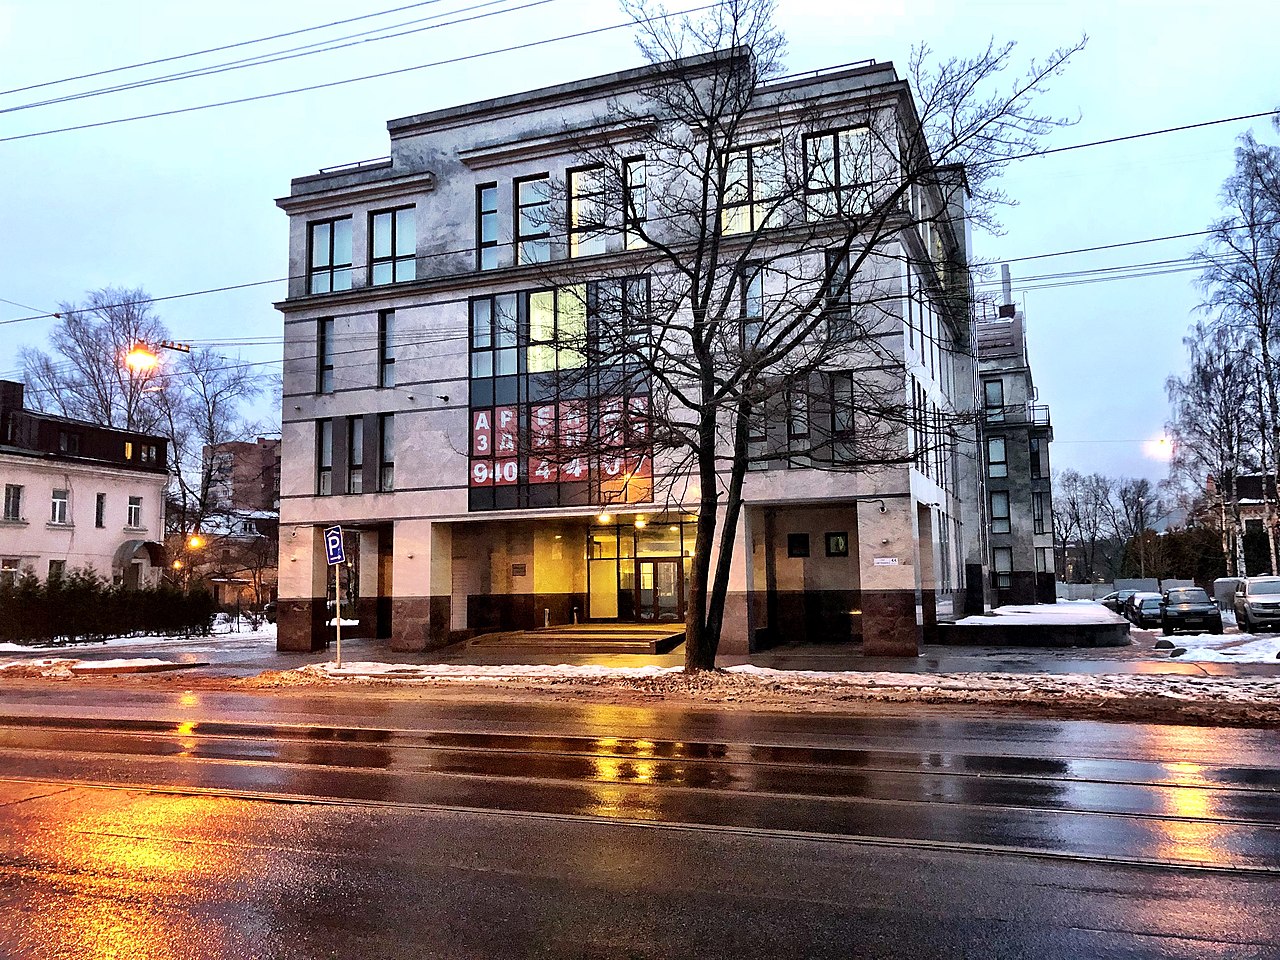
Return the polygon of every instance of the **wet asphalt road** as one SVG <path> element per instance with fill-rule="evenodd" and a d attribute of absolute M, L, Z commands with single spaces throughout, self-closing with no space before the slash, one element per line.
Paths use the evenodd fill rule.
<path fill-rule="evenodd" d="M 134 692 L 68 687 L 6 689 L 0 702 L 0 956 L 9 957 L 1120 957 L 1279 957 L 1280 937 L 1271 918 L 1280 895 L 1280 765 L 1271 731 L 1025 720 L 850 718 L 626 707 L 440 703 L 393 696 Z"/>

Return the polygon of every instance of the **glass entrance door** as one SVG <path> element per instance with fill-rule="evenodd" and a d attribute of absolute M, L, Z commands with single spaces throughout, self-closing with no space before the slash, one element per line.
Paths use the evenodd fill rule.
<path fill-rule="evenodd" d="M 683 578 L 681 574 L 681 561 L 677 559 L 638 559 L 637 564 L 636 607 L 637 620 L 649 622 L 680 622 L 683 618 Z"/>

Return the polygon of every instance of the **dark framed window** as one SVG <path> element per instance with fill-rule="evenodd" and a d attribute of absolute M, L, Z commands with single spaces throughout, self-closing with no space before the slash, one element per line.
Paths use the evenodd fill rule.
<path fill-rule="evenodd" d="M 1042 492 L 1032 492 L 1032 507 L 1033 529 L 1033 534 L 1043 534 L 1048 532 L 1047 527 L 1045 505 L 1045 494 Z"/>
<path fill-rule="evenodd" d="M 95 517 L 95 527 L 100 529 L 105 527 L 106 498 L 106 494 L 100 492 L 96 494 Z"/>
<path fill-rule="evenodd" d="M 848 272 L 848 257 L 843 251 L 826 251 L 826 284 L 824 294 L 824 315 L 826 319 L 828 336 L 832 341 L 843 342 L 853 339 L 852 316 Z"/>
<path fill-rule="evenodd" d="M 1005 491 L 992 491 L 989 496 L 990 502 L 990 511 L 991 533 L 996 534 L 1006 534 L 1011 532 L 1010 509 L 1009 493 Z"/>
<path fill-rule="evenodd" d="M 849 556 L 849 540 L 847 532 L 828 532 L 825 534 L 826 544 L 826 555 L 829 557 L 845 557 Z"/>
<path fill-rule="evenodd" d="M 800 440 L 807 439 L 810 431 L 809 410 L 809 391 L 806 384 L 801 383 L 789 387 L 785 392 L 787 431 L 789 440 Z"/>
<path fill-rule="evenodd" d="M 317 367 L 317 393 L 332 393 L 334 389 L 334 369 L 333 356 L 334 318 L 322 318 L 317 321 L 316 347 Z"/>
<path fill-rule="evenodd" d="M 1008 476 L 1007 451 L 1005 437 L 990 437 L 987 442 L 988 476 L 992 478 L 1004 478 Z"/>
<path fill-rule="evenodd" d="M 790 558 L 808 558 L 810 555 L 810 539 L 808 533 L 789 533 L 787 536 L 787 556 Z"/>
<path fill-rule="evenodd" d="M 550 231 L 552 219 L 551 210 L 551 187 L 548 173 L 515 180 L 514 187 L 516 208 L 514 237 L 517 264 L 549 262 L 551 252 Z"/>
<path fill-rule="evenodd" d="M 138 496 L 130 496 L 128 500 L 127 511 L 127 526 L 131 528 L 142 528 L 142 497 Z"/>
<path fill-rule="evenodd" d="M 647 171 L 644 156 L 623 159 L 623 198 L 624 240 L 626 249 L 634 249 L 644 246 L 645 242 L 641 234 L 647 222 Z"/>
<path fill-rule="evenodd" d="M 380 414 L 379 419 L 379 455 L 378 488 L 379 492 L 389 492 L 394 490 L 394 459 L 395 441 L 394 434 L 395 414 Z"/>
<path fill-rule="evenodd" d="M 369 217 L 370 280 L 371 286 L 416 279 L 416 248 L 415 207 L 408 206 L 389 210 L 372 212 Z"/>
<path fill-rule="evenodd" d="M 348 462 L 347 467 L 347 494 L 359 494 L 363 492 L 364 420 L 362 416 L 352 416 L 347 419 Z"/>
<path fill-rule="evenodd" d="M 80 438 L 79 434 L 71 431 L 64 430 L 59 432 L 59 452 L 74 455 L 78 455 L 80 451 Z"/>
<path fill-rule="evenodd" d="M 318 495 L 325 496 L 332 494 L 333 433 L 333 421 L 329 419 L 317 420 L 317 474 L 316 491 Z"/>
<path fill-rule="evenodd" d="M 606 249 L 606 212 L 604 167 L 599 165 L 568 171 L 569 191 L 568 225 L 569 257 L 587 256 L 604 253 Z"/>
<path fill-rule="evenodd" d="M 477 267 L 481 270 L 495 269 L 498 265 L 498 188 L 496 183 L 477 185 L 476 192 L 476 229 Z"/>
<path fill-rule="evenodd" d="M 50 559 L 48 567 L 48 579 L 53 580 L 60 579 L 65 576 L 66 563 L 66 559 Z"/>
<path fill-rule="evenodd" d="M 633 343 L 647 342 L 651 323 L 650 285 L 648 276 L 624 277 L 621 282 L 621 322 L 624 336 Z"/>
<path fill-rule="evenodd" d="M 1031 479 L 1044 479 L 1049 476 L 1048 459 L 1048 442 L 1040 438 L 1034 437 L 1029 439 L 1030 471 Z"/>
<path fill-rule="evenodd" d="M 378 386 L 384 388 L 394 386 L 396 382 L 395 365 L 396 360 L 395 337 L 395 310 L 385 310 L 378 313 L 378 341 L 379 363 Z"/>
<path fill-rule="evenodd" d="M 839 372 L 830 374 L 830 414 L 831 420 L 830 427 L 833 438 L 847 439 L 852 437 L 855 425 L 853 378 L 852 372 Z"/>
<path fill-rule="evenodd" d="M 1011 587 L 1013 561 L 1012 556 L 1012 547 L 993 547 L 992 552 L 992 562 L 995 587 L 1005 589 Z"/>
<path fill-rule="evenodd" d="M 339 218 L 309 223 L 309 250 L 308 291 L 313 294 L 347 290 L 351 288 L 352 276 L 352 217 Z"/>
<path fill-rule="evenodd" d="M 721 214 L 721 231 L 727 235 L 753 231 L 767 226 L 782 189 L 782 157 L 780 144 L 775 142 L 753 145 L 728 152 L 726 159 L 726 182 Z"/>
<path fill-rule="evenodd" d="M 764 271 L 762 265 L 756 261 L 743 264 L 738 280 L 739 286 L 741 348 L 745 352 L 759 349 L 764 329 Z"/>
<path fill-rule="evenodd" d="M 814 134 L 805 138 L 806 184 L 806 204 L 811 218 L 827 218 L 859 212 L 865 209 L 868 201 L 867 188 L 871 180 L 870 146 L 872 139 L 866 126 Z"/>
<path fill-rule="evenodd" d="M 513 375 L 519 373 L 519 319 L 516 294 L 502 294 L 497 296 L 474 298 L 470 302 L 471 344 L 471 379 L 479 379 Z"/>
<path fill-rule="evenodd" d="M 3 519 L 7 521 L 22 521 L 22 505 L 23 485 L 5 484 L 4 510 Z"/>
<path fill-rule="evenodd" d="M 983 381 L 984 397 L 984 409 L 985 417 L 988 422 L 1003 422 L 1005 415 L 1004 383 L 1002 379 L 989 379 Z"/>

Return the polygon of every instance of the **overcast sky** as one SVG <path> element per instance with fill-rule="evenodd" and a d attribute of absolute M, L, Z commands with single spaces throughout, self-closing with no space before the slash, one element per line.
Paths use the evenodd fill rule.
<path fill-rule="evenodd" d="M 44 312 L 104 285 L 142 287 L 157 297 L 281 277 L 286 273 L 286 217 L 272 201 L 288 192 L 290 179 L 328 166 L 386 155 L 388 119 L 641 65 L 627 30 L 619 30 L 315 91 L 136 122 L 0 142 L 0 300 L 0 322 Z M 1280 69 L 1275 61 L 1280 12 L 1272 0 L 1252 2 L 1041 2 L 780 0 L 780 22 L 790 42 L 785 66 L 793 73 L 869 58 L 905 65 L 911 46 L 926 42 L 940 57 L 973 52 L 991 38 L 1016 40 L 1023 61 L 1088 33 L 1090 42 L 1043 103 L 1081 122 L 1054 135 L 1051 146 L 1079 143 L 1280 108 Z M 1163 381 L 1184 366 L 1183 336 L 1199 300 L 1191 272 L 1066 285 L 1033 277 L 1186 257 L 1197 241 L 1186 239 L 1012 264 L 1019 301 L 1025 307 L 1034 375 L 1055 424 L 1054 467 L 1163 478 L 1165 465 L 1144 456 L 1141 441 L 1159 435 L 1167 413 Z M 262 66 L 0 114 L 0 138 L 264 94 L 438 61 L 619 23 L 623 18 L 608 0 L 438 0 L 342 27 L 88 80 L 0 95 L 0 109 L 411 21 L 498 12 L 487 18 Z M 976 235 L 976 257 L 1013 258 L 1202 230 L 1215 215 L 1219 185 L 1231 170 L 1235 139 L 1248 128 L 1274 143 L 1268 120 L 1232 123 L 1021 161 L 1008 170 L 1003 186 L 1020 204 L 1004 214 L 1004 236 Z M 409 0 L 222 0 L 215 4 L 82 0 L 0 0 L 0 91 L 290 31 L 407 5 Z M 271 303 L 284 295 L 279 284 L 162 302 L 156 307 L 175 337 L 258 362 L 278 359 L 281 322 Z M 19 346 L 43 345 L 51 320 L 0 323 L 0 377 L 20 378 Z"/>

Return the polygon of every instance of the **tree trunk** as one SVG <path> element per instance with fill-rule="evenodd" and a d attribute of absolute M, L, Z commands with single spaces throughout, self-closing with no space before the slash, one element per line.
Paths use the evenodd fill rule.
<path fill-rule="evenodd" d="M 716 440 L 714 407 L 705 409 L 700 415 L 698 456 L 700 483 L 697 529 L 691 569 L 686 614 L 685 670 L 690 673 L 714 669 L 719 638 L 717 630 L 713 635 L 708 622 L 708 588 L 712 546 L 717 525 L 718 495 L 715 465 Z"/>

